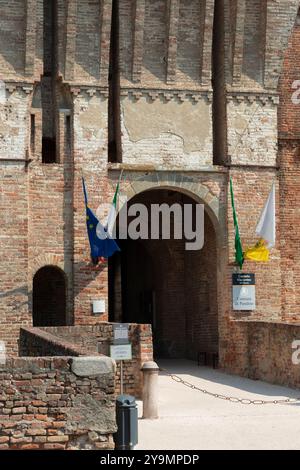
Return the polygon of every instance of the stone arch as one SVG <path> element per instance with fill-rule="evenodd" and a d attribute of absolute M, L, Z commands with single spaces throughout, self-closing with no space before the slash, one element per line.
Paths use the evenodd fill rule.
<path fill-rule="evenodd" d="M 33 283 L 33 279 L 38 270 L 45 266 L 51 266 L 59 268 L 63 271 L 64 271 L 64 263 L 62 259 L 58 256 L 50 253 L 46 254 L 44 254 L 39 256 L 34 260 L 28 281 L 28 290 L 32 292 Z"/>
<path fill-rule="evenodd" d="M 190 176 L 185 176 L 180 173 L 168 172 L 155 172 L 144 174 L 135 179 L 131 177 L 131 182 L 122 188 L 122 194 L 128 201 L 135 196 L 145 191 L 159 189 L 168 189 L 183 193 L 187 195 L 197 202 L 203 203 L 208 214 L 213 224 L 216 234 L 218 246 L 226 244 L 225 236 L 226 232 L 226 210 L 225 206 L 215 194 L 203 183 Z M 121 204 L 122 206 L 122 197 Z"/>

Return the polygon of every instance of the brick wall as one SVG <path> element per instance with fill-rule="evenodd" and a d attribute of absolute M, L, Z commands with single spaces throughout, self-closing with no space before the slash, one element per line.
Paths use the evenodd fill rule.
<path fill-rule="evenodd" d="M 26 149 L 28 145 L 28 119 L 30 103 L 30 94 L 33 86 L 28 85 L 20 85 L 14 84 L 8 89 L 4 84 L 4 95 L 0 101 L 0 130 L 1 136 L 0 157 L 11 160 L 18 159 L 25 159 L 26 155 Z M 4 77 L 0 74 L 0 79 L 4 81 Z"/>
<path fill-rule="evenodd" d="M 27 328 L 22 328 L 20 338 L 20 354 L 27 356 L 49 356 L 51 355 L 92 356 L 110 355 L 110 345 L 113 339 L 113 323 L 102 322 L 97 325 L 85 326 L 61 327 Z M 151 329 L 150 325 L 145 325 L 129 324 L 129 340 L 132 344 L 132 360 L 123 362 L 124 393 L 132 394 L 137 397 L 141 397 L 142 389 L 142 377 L 141 368 L 144 362 L 153 360 L 152 340 Z M 120 389 L 120 363 L 117 361 L 116 378 L 116 392 L 119 393 Z"/>
<path fill-rule="evenodd" d="M 127 164 L 143 164 L 150 163 L 165 168 L 187 165 L 194 168 L 204 165 L 212 164 L 212 124 L 211 60 L 213 9 L 213 0 L 202 4 L 195 1 L 177 0 L 171 4 L 163 0 L 148 1 L 133 3 L 129 2 L 120 2 L 120 77 L 122 161 Z M 137 115 L 144 116 L 141 120 L 136 120 Z M 189 116 L 188 120 L 182 120 L 183 115 Z"/>
<path fill-rule="evenodd" d="M 298 101 L 299 93 L 297 93 L 299 87 L 296 81 L 300 79 L 300 67 L 298 59 L 300 52 L 300 16 L 298 15 L 296 22 L 291 35 L 287 49 L 285 53 L 283 67 L 279 83 L 279 89 L 280 97 L 278 121 L 278 130 L 280 139 L 289 138 L 299 138 L 299 126 L 300 114 Z"/>
<path fill-rule="evenodd" d="M 24 11 L 26 11 L 26 2 L 23 0 L 12 0 L 9 5 L 4 1 L 0 1 L 0 7 L 3 16 L 1 17 L 6 19 L 2 24 L 0 40 L 1 44 L 1 68 L 5 67 L 8 74 L 20 73 L 22 74 L 24 70 L 24 64 L 23 60 L 25 51 L 25 29 L 26 27 Z"/>
<path fill-rule="evenodd" d="M 186 355 L 191 359 L 195 360 L 198 352 L 202 351 L 213 352 L 218 352 L 218 301 L 217 296 L 218 292 L 216 263 L 218 254 L 217 256 L 216 234 L 209 218 L 206 214 L 205 221 L 205 242 L 203 250 L 195 252 L 191 251 L 185 252 L 185 270 L 184 274 L 185 284 L 185 294 L 186 334 L 185 342 L 186 344 Z"/>
<path fill-rule="evenodd" d="M 81 356 L 88 355 L 88 351 L 83 347 L 78 346 L 72 342 L 63 339 L 39 328 L 26 328 L 22 327 L 20 331 L 19 348 L 19 356 L 32 356 L 36 357 L 41 356 Z M 98 355 L 95 351 L 93 355 L 97 356 Z"/>
<path fill-rule="evenodd" d="M 268 265 L 245 264 L 245 270 L 255 272 L 257 281 L 257 308 L 252 318 L 277 321 L 282 317 L 294 321 L 299 317 L 296 292 L 299 285 L 297 220 L 298 180 L 298 107 L 289 101 L 291 81 L 298 78 L 299 23 L 295 27 L 287 50 L 288 41 L 299 5 L 299 1 L 262 2 L 218 0 L 225 17 L 224 32 L 213 42 L 214 1 L 177 0 L 169 3 L 160 1 L 120 2 L 120 85 L 123 165 L 108 165 L 108 81 L 111 10 L 111 0 L 96 1 L 58 2 L 58 66 L 55 120 L 60 149 L 58 163 L 44 166 L 41 161 L 42 116 L 39 83 L 43 68 L 43 0 L 23 2 L 11 2 L 9 8 L 1 2 L 4 13 L 0 45 L 0 78 L 5 80 L 5 103 L 0 103 L 1 217 L 0 272 L 1 276 L 0 333 L 10 354 L 17 354 L 18 327 L 32 324 L 32 280 L 37 270 L 46 265 L 57 266 L 65 272 L 67 283 L 67 324 L 90 325 L 99 323 L 99 318 L 91 315 L 91 301 L 99 297 L 106 301 L 106 311 L 100 320 L 108 321 L 108 267 L 106 263 L 95 268 L 90 265 L 81 177 L 85 175 L 91 207 L 96 210 L 100 202 L 111 202 L 120 169 L 125 169 L 129 198 L 143 190 L 160 186 L 194 196 L 205 203 L 214 223 L 218 243 L 216 269 L 217 291 L 210 279 L 209 298 L 218 298 L 218 318 L 221 364 L 234 371 L 244 371 L 248 359 L 244 329 L 234 321 L 244 316 L 231 310 L 231 277 L 233 270 L 233 230 L 227 176 L 233 177 L 241 235 L 245 246 L 256 242 L 255 225 L 273 180 L 277 180 L 278 208 L 278 242 Z M 183 320 L 182 250 L 173 245 L 178 265 L 166 262 L 168 269 L 163 308 L 165 325 L 160 334 L 168 340 L 168 322 L 173 311 Z M 225 141 L 214 161 L 227 164 L 222 167 L 213 165 L 212 99 L 219 84 L 222 112 L 220 121 L 227 122 L 217 134 Z M 214 82 L 211 86 L 211 47 L 224 50 L 223 58 L 217 53 Z M 65 114 L 70 117 L 70 146 L 65 146 Z M 207 295 L 202 289 L 202 279 L 195 272 L 195 283 L 201 281 L 199 292 L 194 291 L 190 300 Z M 35 114 L 35 146 L 31 145 L 32 134 L 30 112 Z M 277 84 L 284 55 L 285 60 L 279 90 Z M 206 252 L 202 261 L 212 270 L 211 264 Z M 279 157 L 277 149 L 278 117 L 280 142 Z M 193 181 L 187 181 L 189 169 L 193 171 Z M 29 165 L 22 160 L 28 156 L 33 160 Z M 182 353 L 185 346 L 178 341 Z"/>
<path fill-rule="evenodd" d="M 267 2 L 263 0 L 246 0 L 245 11 L 245 21 L 244 42 L 243 47 L 244 53 L 242 71 L 245 80 L 249 81 L 253 80 L 261 84 L 263 83 L 263 69 L 265 50 L 265 32 L 266 10 L 266 6 Z"/>
<path fill-rule="evenodd" d="M 74 74 L 77 80 L 84 81 L 94 79 L 99 80 L 100 74 L 99 61 L 95 60 L 96 57 L 100 57 L 100 32 L 99 23 L 101 19 L 101 13 L 100 2 L 96 1 L 81 0 L 78 5 L 76 28 L 76 49 L 74 69 Z"/>
<path fill-rule="evenodd" d="M 74 366 L 74 359 L 66 357 L 54 358 L 48 358 L 27 358 L 9 359 L 5 365 L 0 365 L 0 379 L 1 383 L 0 400 L 0 449 L 42 450 L 63 449 L 110 449 L 114 447 L 112 435 L 116 430 L 115 417 L 114 371 L 89 376 L 76 375 L 72 370 Z"/>
<path fill-rule="evenodd" d="M 234 232 L 231 208 L 228 213 L 227 229 L 228 237 L 227 241 L 228 251 L 228 257 L 226 261 L 219 259 L 218 270 L 219 340 L 220 363 L 222 367 L 234 373 L 245 374 L 247 370 L 248 345 L 245 332 L 237 320 L 246 319 L 272 321 L 281 321 L 281 255 L 279 242 L 271 251 L 269 263 L 257 263 L 246 260 L 243 266 L 243 273 L 255 273 L 256 285 L 256 309 L 248 312 L 232 311 L 232 274 L 238 270 L 234 263 Z M 273 182 L 275 182 L 277 195 L 276 214 L 277 240 L 281 233 L 279 201 L 279 191 L 278 174 L 275 168 L 242 167 L 231 168 L 230 172 L 233 182 L 236 212 L 237 211 L 240 234 L 244 249 L 255 244 L 257 240 L 255 229 L 265 202 L 267 198 Z M 230 207 L 230 200 L 228 199 L 228 207 Z M 229 192 L 226 197 L 230 197 Z"/>
<path fill-rule="evenodd" d="M 228 158 L 229 162 L 235 165 L 245 165 L 276 166 L 277 148 L 277 117 L 278 99 L 277 86 L 282 67 L 282 63 L 290 34 L 294 25 L 299 3 L 287 0 L 278 3 L 261 1 L 236 2 L 236 8 L 232 7 L 233 2 L 224 0 L 225 16 L 225 33 L 224 38 L 227 104 L 227 128 Z"/>
<path fill-rule="evenodd" d="M 16 353 L 17 347 L 16 345 L 20 326 L 30 324 L 31 318 L 28 312 L 27 256 L 28 244 L 28 231 L 27 206 L 28 202 L 27 191 L 27 177 L 22 164 L 16 163 L 7 167 L 0 164 L 0 183 L 1 187 L 0 208 L 0 216 L 2 231 L 0 247 L 0 275 L 1 281 L 0 304 L 0 336 L 2 341 L 5 341 L 8 354 Z"/>
<path fill-rule="evenodd" d="M 176 80 L 184 82 L 197 81 L 202 69 L 202 65 L 201 61 L 203 45 L 202 24 L 202 19 L 205 15 L 204 6 L 203 2 L 192 2 L 188 0 L 181 0 L 179 3 L 179 12 L 177 36 L 177 61 Z"/>
<path fill-rule="evenodd" d="M 298 225 L 299 219 L 298 201 L 300 196 L 298 180 L 300 176 L 299 143 L 300 106 L 297 99 L 298 94 L 292 97 L 299 87 L 293 88 L 294 81 L 299 80 L 300 74 L 299 60 L 300 56 L 300 25 L 299 14 L 290 39 L 288 48 L 285 54 L 283 68 L 279 84 L 280 101 L 279 112 L 279 152 L 278 159 L 280 166 L 280 211 L 281 237 L 280 241 L 281 255 L 282 308 L 282 316 L 285 321 L 299 321 L 299 305 L 297 292 L 300 286 L 300 260 L 298 255 L 300 246 Z"/>
<path fill-rule="evenodd" d="M 260 322 L 241 322 L 240 325 L 245 331 L 248 350 L 248 363 L 245 375 L 253 379 L 258 379 L 282 385 L 300 388 L 300 380 L 299 375 L 300 365 L 293 364 L 292 359 L 292 354 L 296 351 L 292 347 L 292 342 L 300 339 L 300 324 L 294 325 L 288 323 Z"/>

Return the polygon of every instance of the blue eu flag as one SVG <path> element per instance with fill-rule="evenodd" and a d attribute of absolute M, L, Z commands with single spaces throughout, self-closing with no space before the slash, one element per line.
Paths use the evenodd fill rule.
<path fill-rule="evenodd" d="M 82 178 L 83 188 L 86 210 L 86 217 L 87 229 L 89 240 L 91 252 L 91 257 L 94 263 L 97 263 L 99 257 L 108 258 L 113 255 L 117 251 L 121 251 L 114 239 L 110 238 L 108 233 L 99 221 L 93 212 L 88 206 L 87 194 L 85 184 L 84 178 Z M 101 238 L 98 237 L 97 232 L 101 234 Z"/>

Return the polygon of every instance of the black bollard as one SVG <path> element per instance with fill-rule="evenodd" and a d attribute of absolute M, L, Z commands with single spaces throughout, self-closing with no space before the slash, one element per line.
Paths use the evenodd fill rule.
<path fill-rule="evenodd" d="M 133 450 L 135 445 L 138 443 L 138 412 L 135 397 L 128 395 L 122 395 L 118 396 L 116 400 L 116 418 L 118 430 L 114 436 L 116 450 Z"/>

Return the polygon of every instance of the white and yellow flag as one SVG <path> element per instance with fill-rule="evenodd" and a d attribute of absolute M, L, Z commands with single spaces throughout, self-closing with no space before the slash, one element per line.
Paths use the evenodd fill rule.
<path fill-rule="evenodd" d="M 262 212 L 260 218 L 256 227 L 256 233 L 260 238 L 254 247 L 249 248 L 245 251 L 244 255 L 244 259 L 255 261 L 269 261 L 269 252 L 270 248 L 274 247 L 276 242 L 276 230 L 275 207 L 275 183 L 273 183 L 271 190 Z"/>

